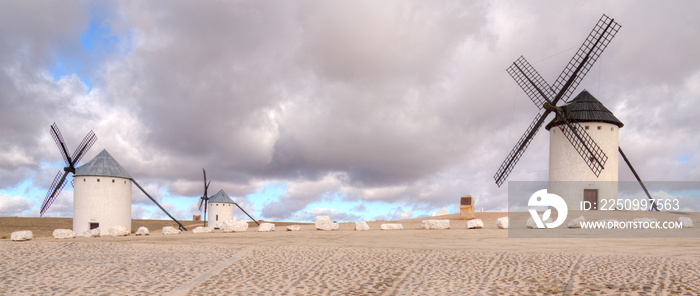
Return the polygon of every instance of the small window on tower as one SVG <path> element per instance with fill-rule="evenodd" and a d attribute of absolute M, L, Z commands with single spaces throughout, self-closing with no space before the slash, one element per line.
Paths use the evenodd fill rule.
<path fill-rule="evenodd" d="M 593 162 L 594 161 L 594 157 L 592 156 L 589 157 L 590 162 Z"/>
<path fill-rule="evenodd" d="M 613 131 L 613 127 L 611 127 L 611 131 Z"/>
<path fill-rule="evenodd" d="M 589 126 L 585 126 L 585 130 L 588 130 L 589 128 Z"/>
<path fill-rule="evenodd" d="M 601 126 L 597 126 L 597 130 L 601 130 Z"/>
<path fill-rule="evenodd" d="M 84 177 L 83 181 L 86 182 L 86 179 Z"/>
<path fill-rule="evenodd" d="M 113 178 L 112 183 L 115 183 L 115 180 Z"/>
<path fill-rule="evenodd" d="M 100 182 L 100 179 L 97 179 L 97 182 Z"/>

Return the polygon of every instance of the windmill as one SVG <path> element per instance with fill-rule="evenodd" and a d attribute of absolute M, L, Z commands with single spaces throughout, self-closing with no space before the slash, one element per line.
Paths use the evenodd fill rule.
<path fill-rule="evenodd" d="M 75 174 L 75 166 L 92 146 L 96 142 L 97 138 L 92 129 L 78 146 L 72 156 L 68 154 L 68 150 L 61 133 L 56 123 L 53 123 L 50 128 L 50 132 L 60 151 L 67 166 L 63 168 L 63 171 L 58 172 L 53 181 L 42 204 L 40 212 L 40 216 L 43 216 L 48 209 L 62 190 L 65 185 L 66 178 L 69 173 Z"/>
<path fill-rule="evenodd" d="M 79 233 L 83 230 L 101 227 L 104 235 L 110 225 L 120 225 L 130 228 L 131 224 L 131 183 L 135 185 L 167 215 L 178 224 L 181 230 L 187 229 L 171 215 L 129 175 L 127 171 L 105 150 L 99 153 L 96 157 L 85 164 L 76 168 L 76 165 L 95 142 L 97 138 L 92 130 L 85 137 L 72 156 L 68 154 L 68 150 L 58 126 L 54 123 L 50 128 L 50 132 L 63 156 L 67 166 L 63 170 L 59 171 L 50 187 L 41 207 L 40 215 L 43 216 L 64 187 L 67 175 L 71 173 L 76 177 L 81 177 L 81 181 L 75 184 L 73 219 L 73 230 Z M 123 182 L 119 188 L 107 186 L 117 186 L 117 180 Z M 100 182 L 100 179 L 108 179 L 112 182 Z"/>
<path fill-rule="evenodd" d="M 523 135 L 501 165 L 494 176 L 496 184 L 500 187 L 511 172 L 550 113 L 556 113 L 555 121 L 559 121 L 558 128 L 591 171 L 598 178 L 605 167 L 608 157 L 604 151 L 591 137 L 584 127 L 579 124 L 575 118 L 566 113 L 566 106 L 556 106 L 561 101 L 568 103 L 568 99 L 600 55 L 606 48 L 621 26 L 604 14 L 597 23 L 587 38 L 551 87 L 522 55 L 506 70 L 509 74 L 525 92 L 532 101 L 542 112 L 537 114 Z M 617 149 L 632 171 L 649 198 L 653 200 L 639 177 L 618 145 Z"/>
<path fill-rule="evenodd" d="M 209 185 L 211 181 L 207 182 L 206 176 L 206 172 L 203 168 L 204 182 L 204 194 L 200 198 L 198 204 L 198 208 L 200 211 L 204 208 L 204 225 L 207 226 L 207 221 L 211 220 L 209 216 L 213 216 L 216 221 L 213 227 L 218 228 L 219 220 L 234 219 L 233 209 L 229 210 L 223 206 L 230 206 L 232 205 L 237 207 L 251 219 L 255 223 L 260 226 L 259 222 L 248 213 L 237 203 L 232 199 L 222 190 L 221 190 L 211 197 L 207 195 Z M 213 204 L 208 217 L 207 212 L 210 203 Z M 217 219 L 220 214 L 222 219 Z"/>
<path fill-rule="evenodd" d="M 198 203 L 198 208 L 201 212 L 202 208 L 204 208 L 204 225 L 206 228 L 207 224 L 207 214 L 208 202 L 209 198 L 207 194 L 207 192 L 209 185 L 211 181 L 207 182 L 206 176 L 206 172 L 203 168 L 204 184 L 204 193 L 200 198 L 199 202 Z"/>

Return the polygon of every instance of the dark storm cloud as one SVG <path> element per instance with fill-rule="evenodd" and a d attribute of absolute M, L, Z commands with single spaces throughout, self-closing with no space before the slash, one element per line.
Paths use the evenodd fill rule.
<path fill-rule="evenodd" d="M 314 1 L 197 3 L 176 1 L 166 4 L 151 2 L 122 2 L 114 6 L 113 27 L 126 51 L 106 59 L 93 71 L 95 86 L 90 93 L 75 75 L 56 81 L 45 73 L 56 53 L 73 51 L 87 23 L 89 9 L 66 5 L 54 16 L 31 15 L 31 8 L 7 7 L 0 29 L 0 56 L 1 120 L 4 128 L 0 144 L 0 188 L 10 186 L 31 175 L 51 183 L 38 168 L 40 162 L 61 160 L 46 129 L 57 120 L 72 148 L 93 128 L 100 139 L 86 160 L 105 147 L 140 183 L 156 193 L 165 188 L 172 194 L 197 197 L 202 194 L 201 168 L 206 168 L 216 188 L 224 188 L 231 196 L 244 196 L 271 182 L 288 185 L 289 190 L 277 200 L 262 207 L 263 218 L 291 218 L 313 202 L 335 193 L 344 200 L 395 202 L 403 207 L 387 216 L 395 217 L 455 204 L 464 193 L 473 195 L 485 210 L 505 209 L 507 187 L 496 188 L 492 175 L 538 111 L 504 70 L 522 54 L 552 84 L 603 12 L 615 18 L 623 27 L 577 90 L 588 89 L 627 125 L 621 130 L 621 144 L 645 179 L 697 180 L 700 136 L 691 124 L 699 113 L 700 49 L 700 5 L 692 2 L 519 2 L 318 2 Z M 542 130 L 511 175 L 511 180 L 547 180 L 548 136 Z M 620 167 L 621 178 L 629 178 L 626 167 Z M 144 198 L 134 196 L 138 203 L 148 203 Z"/>

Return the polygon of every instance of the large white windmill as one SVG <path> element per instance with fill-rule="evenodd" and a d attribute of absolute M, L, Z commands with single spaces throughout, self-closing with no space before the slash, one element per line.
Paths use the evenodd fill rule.
<path fill-rule="evenodd" d="M 581 81 L 618 31 L 621 26 L 608 16 L 603 15 L 587 38 L 551 87 L 532 66 L 521 56 L 506 70 L 539 109 L 545 111 L 537 114 L 531 124 L 501 165 L 494 176 L 496 183 L 500 188 L 550 113 L 554 112 L 557 116 L 546 126 L 550 133 L 550 190 L 564 198 L 570 208 L 577 209 L 582 201 L 597 203 L 603 198 L 617 201 L 618 152 L 622 155 L 649 198 L 652 199 L 638 175 L 619 146 L 619 128 L 624 126 L 615 116 L 587 91 L 582 92 L 573 100 L 567 101 Z M 568 104 L 561 106 L 557 106 L 560 100 Z"/>

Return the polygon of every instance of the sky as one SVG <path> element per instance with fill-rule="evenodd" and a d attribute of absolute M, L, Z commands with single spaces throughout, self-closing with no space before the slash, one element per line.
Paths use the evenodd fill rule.
<path fill-rule="evenodd" d="M 36 217 L 53 177 L 65 164 L 49 132 L 50 124 L 57 123 L 71 152 L 91 129 L 99 138 L 80 164 L 86 163 L 104 148 L 177 219 L 190 219 L 203 192 L 202 167 L 211 181 L 210 194 L 222 189 L 257 219 L 311 222 L 316 215 L 329 215 L 336 221 L 382 220 L 429 216 L 444 207 L 451 213 L 458 212 L 459 197 L 470 193 L 475 199 L 477 210 L 506 211 L 508 185 L 497 187 L 492 176 L 539 110 L 504 70 L 522 54 L 551 85 L 604 12 L 623 26 L 574 93 L 587 89 L 626 125 L 620 130 L 620 144 L 642 178 L 651 181 L 700 181 L 700 136 L 695 122 L 700 111 L 700 2 L 695 1 L 205 1 L 1 1 L 0 6 L 0 216 Z M 543 181 L 548 177 L 548 133 L 540 132 L 507 180 L 514 181 Z M 134 186 L 132 218 L 167 218 Z M 72 217 L 72 189 L 69 183 L 45 216 Z M 635 180 L 630 170 L 621 162 L 619 180 Z"/>

